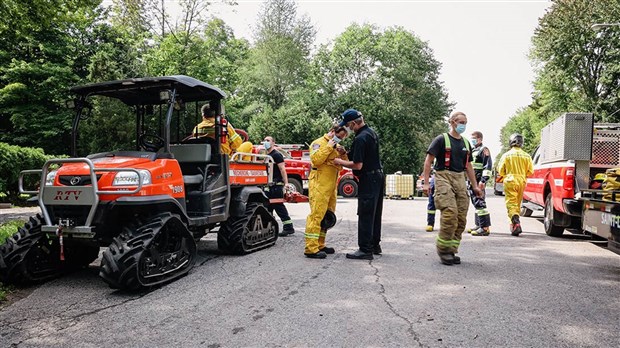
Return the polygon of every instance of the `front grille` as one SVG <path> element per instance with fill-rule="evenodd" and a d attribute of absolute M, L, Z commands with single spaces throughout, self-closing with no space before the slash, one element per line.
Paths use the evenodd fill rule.
<path fill-rule="evenodd" d="M 57 224 L 59 219 L 68 219 L 73 221 L 76 225 L 81 226 L 85 224 L 86 220 L 91 207 L 89 206 L 81 206 L 73 205 L 71 206 L 48 206 L 48 210 L 52 223 Z"/>
<path fill-rule="evenodd" d="M 67 175 L 62 175 L 59 177 L 59 181 L 61 185 L 70 186 L 84 186 L 91 185 L 91 179 L 90 175 L 75 176 Z M 101 177 L 101 174 L 98 174 L 96 176 L 98 182 Z"/>

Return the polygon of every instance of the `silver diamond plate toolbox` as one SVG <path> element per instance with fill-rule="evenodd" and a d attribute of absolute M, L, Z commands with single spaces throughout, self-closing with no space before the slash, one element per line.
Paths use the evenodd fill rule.
<path fill-rule="evenodd" d="M 541 163 L 568 160 L 585 160 L 590 161 L 592 157 L 593 125 L 593 113 L 565 113 L 542 129 L 541 134 Z"/>

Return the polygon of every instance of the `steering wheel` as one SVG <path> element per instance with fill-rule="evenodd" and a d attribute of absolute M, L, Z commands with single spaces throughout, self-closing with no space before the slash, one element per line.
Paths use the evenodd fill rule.
<path fill-rule="evenodd" d="M 156 152 L 165 145 L 165 140 L 161 137 L 157 135 L 144 133 L 139 136 L 138 141 L 139 146 L 145 150 L 152 152 Z"/>

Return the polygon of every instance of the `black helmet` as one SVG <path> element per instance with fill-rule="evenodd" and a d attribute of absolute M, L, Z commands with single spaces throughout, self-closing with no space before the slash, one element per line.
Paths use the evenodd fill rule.
<path fill-rule="evenodd" d="M 524 142 L 524 139 L 522 135 L 517 133 L 515 133 L 511 135 L 509 139 L 509 146 L 511 147 L 515 146 L 522 147 Z"/>
<path fill-rule="evenodd" d="M 323 218 L 320 225 L 322 229 L 327 230 L 335 226 L 337 219 L 336 215 L 331 211 L 327 209 L 326 213 Z"/>

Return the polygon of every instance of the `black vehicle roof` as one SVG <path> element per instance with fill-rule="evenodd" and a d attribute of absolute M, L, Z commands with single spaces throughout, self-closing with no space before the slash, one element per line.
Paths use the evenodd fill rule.
<path fill-rule="evenodd" d="M 183 75 L 175 75 L 171 76 L 155 77 L 136 78 L 96 83 L 73 87 L 69 90 L 73 93 L 84 96 L 95 95 L 100 95 L 118 99 L 129 105 L 152 104 L 160 104 L 164 102 L 160 100 L 159 92 L 166 89 L 176 88 L 177 98 L 186 102 L 212 100 L 225 98 L 226 94 L 221 90 L 211 85 L 191 77 Z"/>

